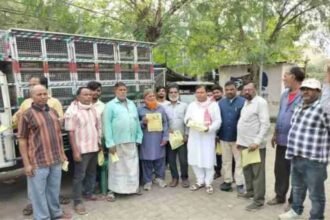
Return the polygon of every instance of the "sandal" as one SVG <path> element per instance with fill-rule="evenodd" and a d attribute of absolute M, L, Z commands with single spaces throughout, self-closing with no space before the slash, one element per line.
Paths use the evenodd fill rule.
<path fill-rule="evenodd" d="M 206 185 L 202 184 L 194 183 L 196 184 L 193 184 L 190 188 L 191 191 L 196 191 L 204 187 Z"/>
<path fill-rule="evenodd" d="M 213 194 L 214 191 L 212 186 L 210 185 L 211 186 L 206 186 L 206 192 L 209 194 Z"/>
<path fill-rule="evenodd" d="M 72 218 L 72 214 L 70 213 L 63 212 L 63 214 L 61 216 L 57 217 L 54 218 L 57 220 L 71 220 Z"/>
<path fill-rule="evenodd" d="M 74 208 L 75 212 L 79 215 L 85 215 L 89 213 L 87 212 L 85 206 L 81 203 L 80 203 L 74 206 Z"/>
<path fill-rule="evenodd" d="M 109 202 L 114 202 L 115 201 L 115 197 L 114 193 L 108 193 L 106 197 L 106 200 Z"/>
<path fill-rule="evenodd" d="M 83 196 L 84 199 L 88 201 L 96 201 L 101 199 L 97 196 L 93 194 L 92 195 L 88 195 L 87 197 L 87 195 Z"/>
<path fill-rule="evenodd" d="M 33 211 L 32 204 L 28 204 L 23 210 L 24 211 L 22 211 L 24 216 L 29 216 L 33 214 Z"/>
<path fill-rule="evenodd" d="M 70 198 L 66 197 L 60 195 L 59 198 L 60 204 L 65 205 L 65 204 L 69 204 L 71 200 Z"/>

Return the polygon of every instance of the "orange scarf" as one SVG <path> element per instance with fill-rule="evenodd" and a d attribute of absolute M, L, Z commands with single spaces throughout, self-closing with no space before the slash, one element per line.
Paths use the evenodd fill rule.
<path fill-rule="evenodd" d="M 148 109 L 153 110 L 155 110 L 157 108 L 158 104 L 156 100 L 154 101 L 150 101 L 152 102 L 146 101 L 145 102 L 145 103 Z"/>

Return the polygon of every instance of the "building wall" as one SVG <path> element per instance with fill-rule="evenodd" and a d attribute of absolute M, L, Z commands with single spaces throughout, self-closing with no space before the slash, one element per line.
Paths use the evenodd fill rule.
<path fill-rule="evenodd" d="M 282 81 L 285 71 L 290 68 L 293 64 L 284 64 L 272 64 L 264 66 L 264 70 L 268 77 L 268 86 L 263 97 L 268 101 L 269 107 L 270 117 L 276 117 L 278 112 L 280 97 L 284 89 L 283 81 Z M 238 77 L 243 76 L 248 74 L 247 70 L 250 65 L 235 65 L 237 66 L 231 65 L 233 66 L 223 66 L 219 68 L 220 78 L 219 83 L 222 87 L 231 77 Z"/>

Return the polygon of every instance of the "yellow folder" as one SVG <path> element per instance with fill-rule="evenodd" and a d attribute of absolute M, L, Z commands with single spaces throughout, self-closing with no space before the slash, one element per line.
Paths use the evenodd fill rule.
<path fill-rule="evenodd" d="M 245 149 L 241 151 L 241 163 L 242 167 L 244 167 L 250 164 L 259 163 L 261 162 L 260 153 L 259 149 L 257 149 L 253 151 L 248 151 L 248 149 Z"/>
<path fill-rule="evenodd" d="M 149 132 L 158 132 L 163 131 L 162 118 L 162 117 L 161 113 L 147 113 L 146 116 L 148 122 L 147 123 L 147 128 Z"/>

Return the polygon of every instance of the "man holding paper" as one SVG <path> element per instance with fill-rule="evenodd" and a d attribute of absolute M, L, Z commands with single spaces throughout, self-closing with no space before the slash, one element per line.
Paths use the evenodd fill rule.
<path fill-rule="evenodd" d="M 140 147 L 139 152 L 142 168 L 142 172 L 144 185 L 144 189 L 148 191 L 151 190 L 152 184 L 152 176 L 154 171 L 156 177 L 154 181 L 156 183 L 163 188 L 167 186 L 164 180 L 165 178 L 165 150 L 169 137 L 168 120 L 166 115 L 165 110 L 162 106 L 158 104 L 156 98 L 155 93 L 152 89 L 148 89 L 144 91 L 144 105 L 138 108 L 138 112 L 141 126 L 142 127 L 143 135 L 142 143 Z"/>
<path fill-rule="evenodd" d="M 246 100 L 242 109 L 240 118 L 237 127 L 237 144 L 240 149 L 246 152 L 242 152 L 242 163 L 246 186 L 246 194 L 240 193 L 239 196 L 246 198 L 253 198 L 253 203 L 246 207 L 246 211 L 258 210 L 264 205 L 265 195 L 265 160 L 267 136 L 270 126 L 270 121 L 267 101 L 256 94 L 256 89 L 254 83 L 247 83 L 243 88 L 242 93 Z"/>
<path fill-rule="evenodd" d="M 106 198 L 110 201 L 114 201 L 114 193 L 129 194 L 137 193 L 139 190 L 139 163 L 137 147 L 142 141 L 142 132 L 139 121 L 137 109 L 133 101 L 127 99 L 127 88 L 125 84 L 121 82 L 115 83 L 115 93 L 116 97 L 106 104 L 103 120 L 104 134 L 106 142 L 106 147 L 110 150 L 109 172 L 108 176 L 109 178 L 108 185 L 110 192 Z"/>
<path fill-rule="evenodd" d="M 170 122 L 170 143 L 167 148 L 167 156 L 171 172 L 172 178 L 172 182 L 168 185 L 171 187 L 177 187 L 179 180 L 179 175 L 177 165 L 176 163 L 178 154 L 180 164 L 181 178 L 182 182 L 181 183 L 182 187 L 186 188 L 189 187 L 188 173 L 187 150 L 186 142 L 187 140 L 187 129 L 184 123 L 184 118 L 187 108 L 187 104 L 183 102 L 179 101 L 179 88 L 175 85 L 171 85 L 169 88 L 169 97 L 170 103 L 166 104 L 166 106 L 172 113 L 172 119 Z"/>
<path fill-rule="evenodd" d="M 221 119 L 220 110 L 217 103 L 212 101 L 208 100 L 205 86 L 197 86 L 195 94 L 197 99 L 189 105 L 184 120 L 189 128 L 188 149 L 188 162 L 192 167 L 196 177 L 196 183 L 190 187 L 190 190 L 195 191 L 203 187 L 206 187 L 206 192 L 212 195 L 213 191 L 212 183 L 214 176 L 215 154 L 216 156 L 215 147 L 216 132 L 219 128 L 221 124 Z"/>

